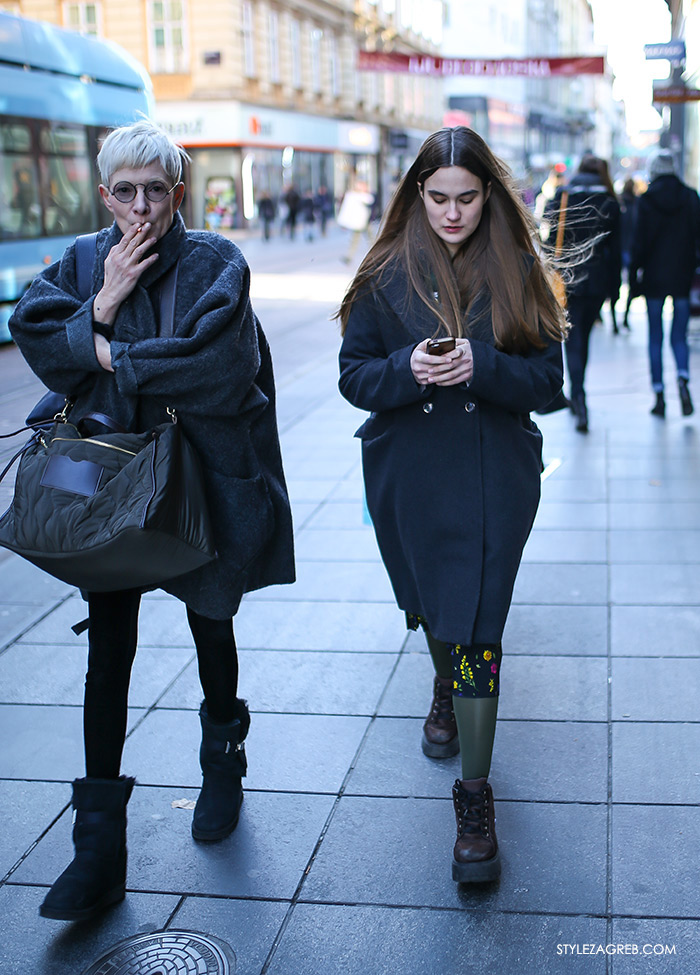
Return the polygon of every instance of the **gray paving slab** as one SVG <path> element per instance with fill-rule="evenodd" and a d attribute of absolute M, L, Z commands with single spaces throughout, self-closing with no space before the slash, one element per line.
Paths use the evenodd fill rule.
<path fill-rule="evenodd" d="M 685 656 L 692 657 L 700 655 L 700 615 L 697 606 L 612 606 L 611 611 L 611 652 L 613 656 L 634 656 L 639 655 L 652 656 L 673 654 L 678 657 Z"/>
<path fill-rule="evenodd" d="M 240 648 L 252 648 L 331 651 L 336 650 L 397 653 L 406 639 L 405 618 L 392 603 L 314 602 L 307 600 L 246 600 L 242 603 L 235 622 L 236 641 Z"/>
<path fill-rule="evenodd" d="M 325 561 L 339 561 L 378 562 L 381 558 L 372 527 L 366 526 L 361 528 L 347 529 L 329 529 L 325 530 L 309 528 L 300 532 L 295 540 L 295 553 L 297 562 L 304 561 L 320 562 Z"/>
<path fill-rule="evenodd" d="M 178 930 L 200 931 L 223 940 L 233 949 L 236 959 L 235 975 L 259 975 L 271 950 L 289 908 L 289 902 L 280 901 L 221 899 L 188 896 L 171 922 L 171 927 Z"/>
<path fill-rule="evenodd" d="M 700 866 L 695 852 L 698 846 L 699 826 L 697 806 L 649 805 L 618 805 L 613 806 L 612 827 L 612 907 L 614 914 L 653 918 L 692 918 L 696 920 L 700 917 Z"/>
<path fill-rule="evenodd" d="M 334 652 L 323 654 L 313 651 L 239 650 L 239 694 L 248 700 L 255 711 L 330 714 L 370 715 L 375 713 L 379 700 L 394 666 L 395 659 L 391 654 Z M 197 709 L 203 696 L 194 659 L 159 702 L 160 707 Z"/>
<path fill-rule="evenodd" d="M 83 700 L 87 653 L 85 646 L 68 647 L 64 645 L 56 647 L 46 644 L 16 644 L 0 657 L 0 703 L 82 705 Z M 151 707 L 194 657 L 193 650 L 175 647 L 142 647 L 138 648 L 133 668 L 129 699 L 132 707 L 145 708 Z"/>
<path fill-rule="evenodd" d="M 545 498 L 540 502 L 534 526 L 539 529 L 604 530 L 607 526 L 607 517 L 608 507 L 606 503 L 589 501 L 585 502 L 569 500 L 565 501 L 556 501 Z"/>
<path fill-rule="evenodd" d="M 700 502 L 674 500 L 670 504 L 667 500 L 638 502 L 627 500 L 623 502 L 611 502 L 609 507 L 610 528 L 615 529 L 659 529 L 696 530 L 700 529 Z"/>
<path fill-rule="evenodd" d="M 503 647 L 507 654 L 534 653 L 541 655 L 573 655 L 606 656 L 608 647 L 608 606 L 513 605 L 510 611 L 503 638 Z"/>
<path fill-rule="evenodd" d="M 48 603 L 64 598 L 73 592 L 73 588 L 47 574 L 26 560 L 8 552 L 7 557 L 0 560 L 0 599 L 3 603 L 36 606 L 44 606 Z"/>
<path fill-rule="evenodd" d="M 383 564 L 371 562 L 363 566 L 363 570 L 358 573 L 356 564 L 352 562 L 300 562 L 297 566 L 297 581 L 291 586 L 274 586 L 251 593 L 246 597 L 250 601 L 305 601 L 360 602 L 364 604 L 374 602 L 387 602 L 394 605 L 394 598 L 389 579 Z"/>
<path fill-rule="evenodd" d="M 70 789 L 63 784 L 26 781 L 0 780 L 0 807 L 4 810 L 2 843 L 0 847 L 0 878 L 5 877 L 31 848 L 36 839 L 55 818 L 60 815 L 71 799 Z"/>
<path fill-rule="evenodd" d="M 700 563 L 684 565 L 674 563 L 652 564 L 619 564 L 610 566 L 610 596 L 612 604 L 662 605 L 693 605 L 700 606 Z"/>
<path fill-rule="evenodd" d="M 20 886 L 9 884 L 0 889 L 0 914 L 3 920 L 3 935 L 0 939 L 0 971 L 5 975 L 79 975 L 115 944 L 125 938 L 163 928 L 179 902 L 178 895 L 130 893 L 124 902 L 110 909 L 94 921 L 75 924 L 68 922 L 47 921 L 39 916 L 38 909 L 47 892 L 44 887 Z"/>
<path fill-rule="evenodd" d="M 543 529 L 539 527 L 532 532 L 523 552 L 523 562 L 568 563 L 584 563 L 588 562 L 603 563 L 607 562 L 607 539 L 606 532 L 601 530 L 571 530 Z"/>
<path fill-rule="evenodd" d="M 566 469 L 559 468 L 542 482 L 541 491 L 542 504 L 549 501 L 570 502 L 602 502 L 607 500 L 608 494 L 607 481 L 603 473 L 597 477 L 583 476 L 575 478 L 563 476 Z M 546 465 L 550 457 L 546 452 L 544 460 Z"/>
<path fill-rule="evenodd" d="M 197 790 L 176 788 L 148 788 L 136 786 L 129 805 L 129 856 L 127 890 L 151 893 L 176 893 L 245 898 L 292 899 L 333 805 L 333 797 L 327 796 L 253 792 L 246 793 L 238 827 L 232 836 L 218 843 L 204 844 L 195 842 L 190 833 L 192 813 L 189 809 L 171 807 L 173 802 L 182 799 L 196 799 Z M 70 818 L 64 815 L 13 874 L 13 881 L 25 884 L 50 884 L 65 866 L 71 855 Z"/>
<path fill-rule="evenodd" d="M 673 722 L 700 721 L 700 705 L 698 701 L 698 689 L 700 685 L 700 658 L 677 658 L 672 645 L 653 659 L 627 657 L 612 661 L 612 720 L 630 719 L 634 721 L 668 721 Z M 660 692 L 668 685 L 669 693 Z"/>
<path fill-rule="evenodd" d="M 21 637 L 23 633 L 31 628 L 49 611 L 50 607 L 24 604 L 14 604 L 0 603 L 0 648 L 5 648 Z"/>
<path fill-rule="evenodd" d="M 699 490 L 697 480 L 684 477 L 671 478 L 667 476 L 662 478 L 652 479 L 645 479 L 625 477 L 621 478 L 611 478 L 609 482 L 610 499 L 615 502 L 630 501 L 638 502 L 643 501 L 657 504 L 662 501 L 671 502 L 683 501 L 697 503 Z"/>
<path fill-rule="evenodd" d="M 543 913 L 573 913 L 600 914 L 605 911 L 606 808 L 598 805 L 496 802 L 496 812 L 503 868 L 500 882 L 472 889 L 449 882 L 454 838 L 454 815 L 451 800 L 374 798 L 347 796 L 341 799 L 302 889 L 303 900 L 326 902 L 450 908 L 473 912 L 501 910 Z"/>
<path fill-rule="evenodd" d="M 246 789 L 333 793 L 339 791 L 368 725 L 370 718 L 354 716 L 253 714 L 246 744 L 248 771 L 245 783 Z M 123 766 L 143 784 L 164 786 L 170 784 L 199 787 L 202 779 L 198 756 L 201 735 L 198 713 L 159 709 L 149 713 L 127 740 L 124 752 Z"/>
<path fill-rule="evenodd" d="M 516 581 L 513 596 L 513 604 L 523 604 L 605 605 L 607 601 L 608 579 L 607 566 L 594 564 L 573 564 L 551 563 L 534 565 L 522 563 Z"/>
<path fill-rule="evenodd" d="M 612 959 L 612 975 L 686 975 L 696 970 L 700 953 L 700 920 L 684 921 L 661 919 L 614 918 L 612 924 L 612 944 L 621 944 L 625 949 L 624 953 L 618 953 Z"/>
<path fill-rule="evenodd" d="M 613 801 L 626 803 L 689 804 L 700 805 L 700 724 L 696 723 L 615 722 L 612 727 Z"/>
<path fill-rule="evenodd" d="M 0 741 L 4 742 L 0 753 L 0 778 L 25 780 L 70 781 L 84 774 L 82 707 L 73 706 L 0 705 Z M 129 729 L 144 715 L 144 710 L 129 708 Z"/>
<path fill-rule="evenodd" d="M 609 532 L 610 563 L 700 563 L 700 531 L 671 529 L 629 529 Z"/>
<path fill-rule="evenodd" d="M 318 975 L 322 972 L 341 972 L 345 975 L 393 975 L 403 972 L 413 975 L 433 975 L 437 972 L 482 975 L 486 971 L 498 971 L 499 975 L 523 975 L 530 972 L 546 975 L 565 972 L 574 975 L 603 975 L 606 970 L 604 957 L 566 957 L 557 949 L 565 944 L 605 943 L 605 922 L 600 919 L 508 914 L 485 914 L 448 911 L 394 909 L 378 906 L 367 907 L 352 905 L 345 907 L 299 903 L 296 907 L 269 969 L 270 975 Z"/>
<path fill-rule="evenodd" d="M 500 720 L 497 725 L 493 762 L 490 779 L 498 799 L 564 802 L 606 802 L 608 792 L 608 758 L 607 723 L 594 723 Z M 461 776 L 460 755 L 442 761 L 425 757 L 420 748 L 423 719 L 394 718 L 384 717 L 373 722 L 345 790 L 347 795 L 441 798 L 449 797 L 454 780 Z"/>

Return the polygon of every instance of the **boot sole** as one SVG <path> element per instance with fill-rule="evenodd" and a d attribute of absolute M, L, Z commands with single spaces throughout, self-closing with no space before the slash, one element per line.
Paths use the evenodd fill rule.
<path fill-rule="evenodd" d="M 442 759 L 451 757 L 459 753 L 460 749 L 459 741 L 457 736 L 449 742 L 442 744 L 430 742 L 423 733 L 421 744 L 421 749 L 426 756 L 432 758 Z"/>
<path fill-rule="evenodd" d="M 124 900 L 127 887 L 123 884 L 108 892 L 94 904 L 89 907 L 81 909 L 68 909 L 52 908 L 43 904 L 39 908 L 40 916 L 49 919 L 71 921 L 82 921 L 89 920 L 98 915 L 108 908 Z"/>
<path fill-rule="evenodd" d="M 459 883 L 483 883 L 495 881 L 500 877 L 501 871 L 500 851 L 497 851 L 495 856 L 488 860 L 469 863 L 460 863 L 453 858 L 452 867 L 452 879 Z"/>
<path fill-rule="evenodd" d="M 236 828 L 238 824 L 240 816 L 240 805 L 235 818 L 230 824 L 216 831 L 203 831 L 194 826 L 194 821 L 191 828 L 192 838 L 199 842 L 216 842 L 227 838 Z M 242 806 L 243 797 L 242 796 L 241 803 Z"/>

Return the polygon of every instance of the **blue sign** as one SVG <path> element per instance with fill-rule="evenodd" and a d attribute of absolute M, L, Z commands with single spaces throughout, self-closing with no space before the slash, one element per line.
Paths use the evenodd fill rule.
<path fill-rule="evenodd" d="M 647 44 L 644 46 L 645 56 L 646 60 L 655 59 L 665 59 L 671 61 L 684 61 L 686 56 L 686 46 L 683 40 L 677 39 L 669 42 L 654 44 Z"/>

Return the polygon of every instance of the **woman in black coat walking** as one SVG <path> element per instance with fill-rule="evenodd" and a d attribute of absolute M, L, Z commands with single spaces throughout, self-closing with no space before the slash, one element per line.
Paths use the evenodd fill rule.
<path fill-rule="evenodd" d="M 501 872 L 489 775 L 498 701 L 502 637 L 519 563 L 539 502 L 542 440 L 529 411 L 547 406 L 561 389 L 564 319 L 550 289 L 534 240 L 536 228 L 507 170 L 475 132 L 460 126 L 430 135 L 394 194 L 378 237 L 359 268 L 338 312 L 344 334 L 340 357 L 340 391 L 353 405 L 372 413 L 359 430 L 367 500 L 383 558 L 397 598 L 411 628 L 423 627 L 436 672 L 433 703 L 424 727 L 423 752 L 434 759 L 454 755 L 461 747 L 462 775 L 452 790 L 459 833 L 453 855 L 453 878 L 461 883 L 494 880 Z M 430 341 L 443 339 L 433 355 Z"/>
<path fill-rule="evenodd" d="M 554 234 L 560 221 L 564 221 L 563 249 L 576 264 L 566 283 L 567 308 L 571 327 L 566 343 L 566 358 L 570 384 L 570 403 L 576 418 L 576 429 L 585 434 L 588 430 L 588 415 L 584 386 L 591 332 L 606 298 L 619 295 L 621 274 L 620 208 L 609 178 L 606 184 L 603 173 L 608 171 L 605 162 L 594 155 L 585 155 L 570 183 L 558 190 L 549 210 L 550 225 Z"/>
<path fill-rule="evenodd" d="M 292 526 L 277 434 L 274 382 L 268 345 L 249 301 L 249 270 L 236 245 L 215 233 L 187 232 L 178 211 L 185 190 L 181 178 L 183 151 L 152 123 L 144 120 L 111 132 L 98 155 L 102 200 L 115 219 L 111 227 L 98 233 L 90 294 L 86 299 L 78 289 L 75 245 L 35 280 L 10 320 L 11 333 L 32 369 L 50 388 L 71 400 L 71 422 L 97 409 L 132 431 L 148 430 L 167 419 L 166 408 L 172 408 L 201 460 L 210 510 L 215 513 L 216 560 L 162 585 L 185 603 L 205 698 L 200 709 L 202 786 L 192 821 L 193 838 L 204 841 L 221 840 L 236 828 L 243 794 L 240 780 L 247 770 L 243 744 L 251 721 L 245 701 L 237 697 L 238 664 L 232 621 L 245 591 L 294 580 Z M 45 917 L 63 920 L 87 920 L 124 897 L 126 870 L 126 806 L 135 781 L 120 774 L 131 667 L 135 656 L 141 591 L 137 589 L 89 594 L 88 664 L 83 711 L 86 777 L 73 782 L 75 858 L 47 894 L 39 912 Z M 177 271 L 172 337 L 159 336 L 159 292 L 174 267 Z"/>

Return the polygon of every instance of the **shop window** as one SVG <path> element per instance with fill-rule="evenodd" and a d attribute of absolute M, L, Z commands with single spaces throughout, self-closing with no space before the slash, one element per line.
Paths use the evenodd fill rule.
<path fill-rule="evenodd" d="M 185 4 L 181 0 L 152 0 L 149 4 L 149 47 L 150 69 L 154 74 L 183 73 L 189 70 L 189 56 L 187 40 Z"/>

